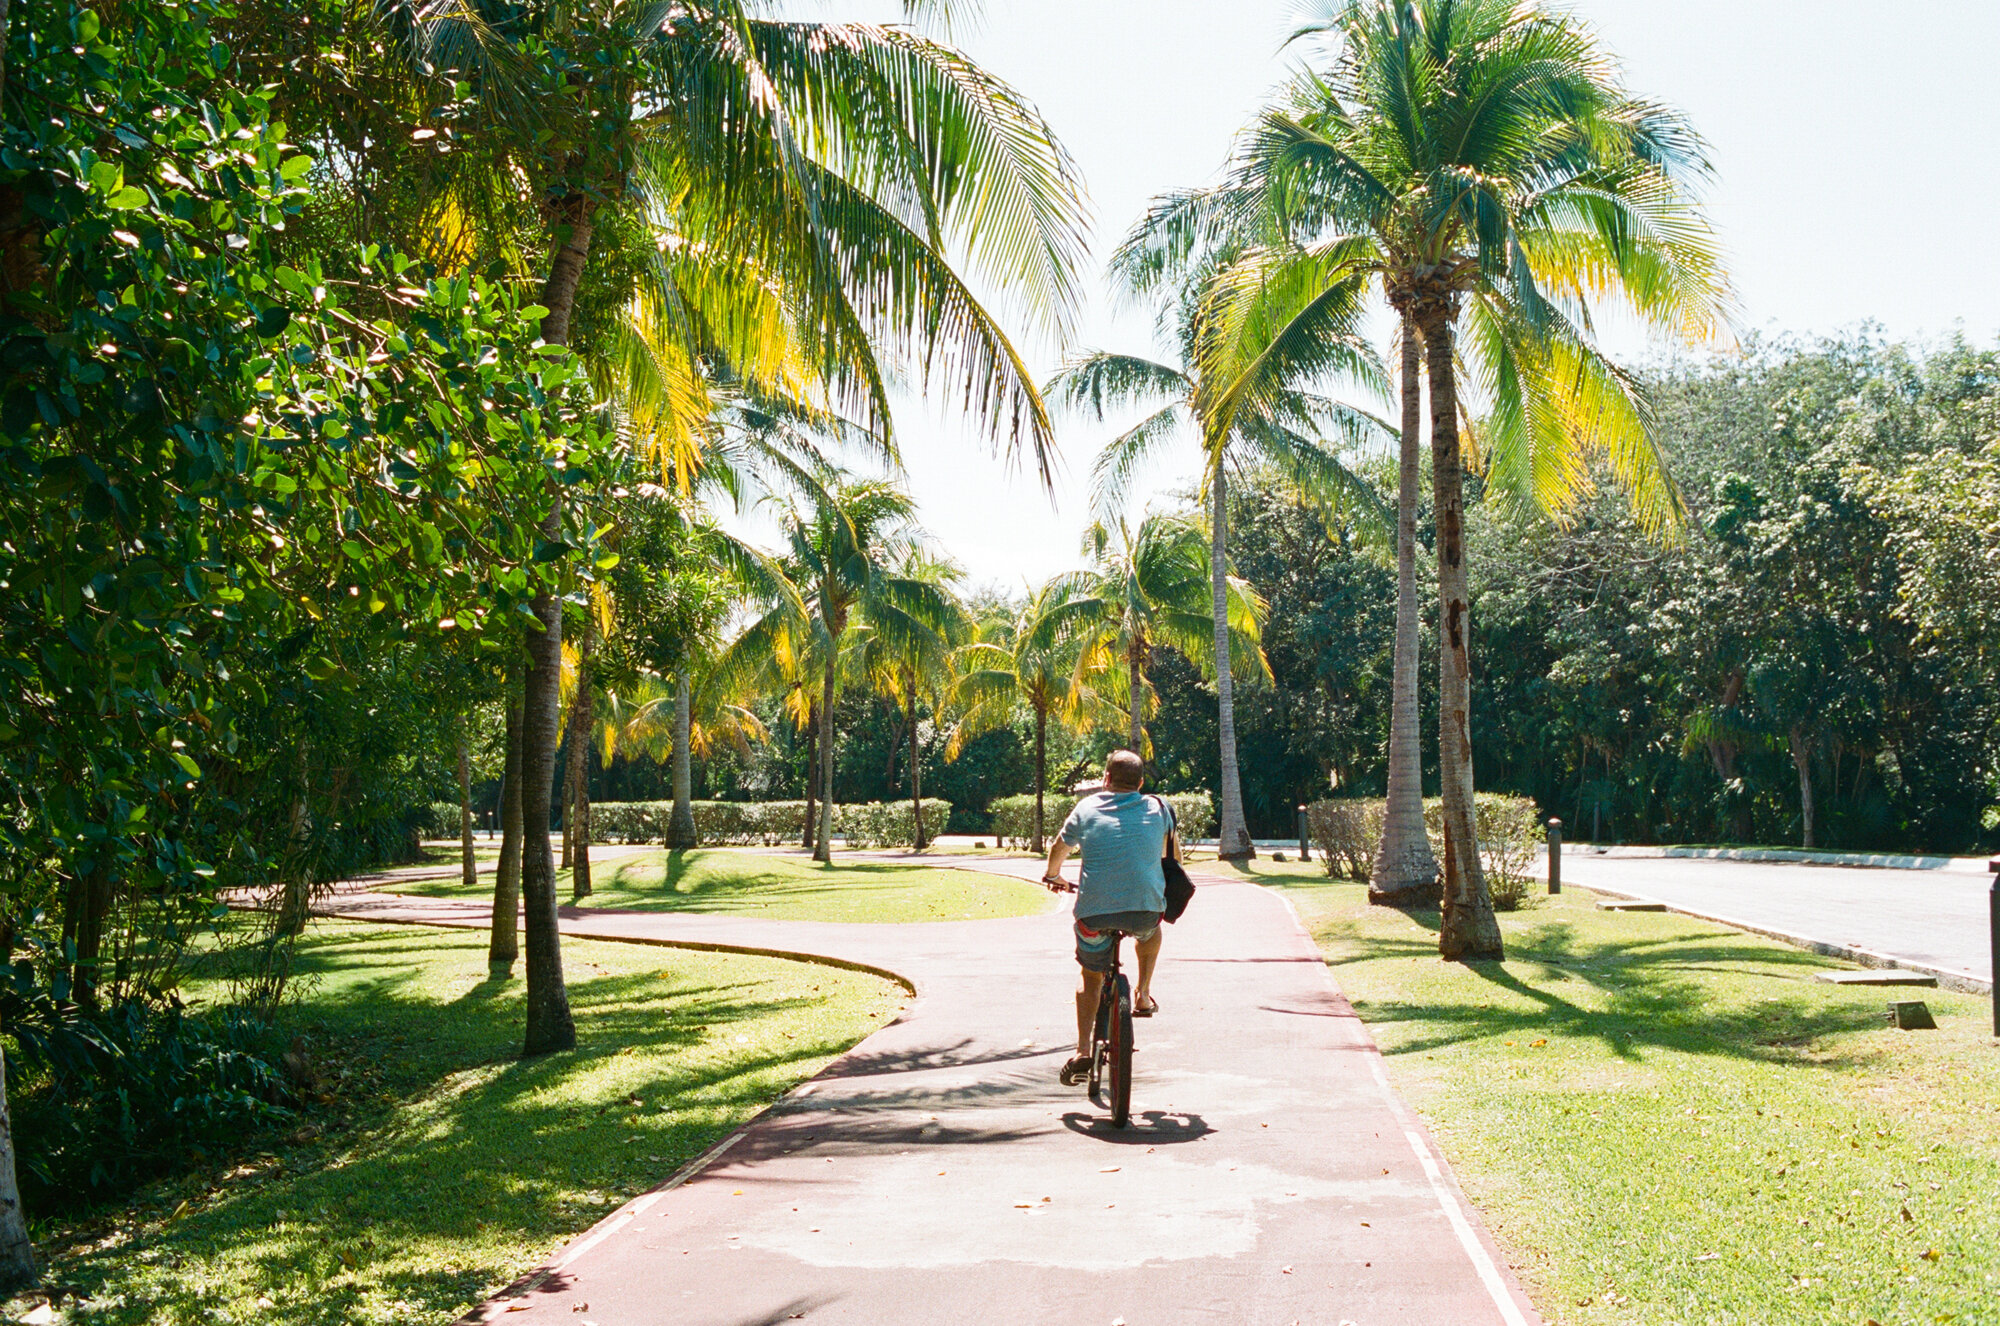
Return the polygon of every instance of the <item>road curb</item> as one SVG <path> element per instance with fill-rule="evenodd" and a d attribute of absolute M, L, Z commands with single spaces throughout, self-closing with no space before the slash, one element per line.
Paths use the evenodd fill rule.
<path fill-rule="evenodd" d="M 1775 940 L 1819 955 L 1844 960 L 1866 968 L 1906 970 L 1936 977 L 1940 987 L 1974 995 L 1990 995 L 1993 989 L 1992 982 L 1967 973 L 1907 959 L 1869 949 L 1822 940 L 1773 927 L 1678 905 L 1656 897 L 1588 885 L 1573 885 L 1601 896 L 1662 906 L 1667 912 L 1714 923 Z"/>

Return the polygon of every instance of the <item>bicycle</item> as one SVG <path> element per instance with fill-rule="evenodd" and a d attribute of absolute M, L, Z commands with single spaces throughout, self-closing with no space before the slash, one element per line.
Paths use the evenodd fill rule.
<path fill-rule="evenodd" d="M 1123 931 L 1112 931 L 1111 966 L 1102 985 L 1096 1016 L 1093 1020 L 1088 1091 L 1093 1102 L 1110 1111 L 1112 1126 L 1122 1129 L 1129 1123 L 1134 1024 L 1132 989 L 1121 967 L 1122 945 L 1127 936 Z M 1109 1090 L 1109 1100 L 1104 1099 L 1104 1088 Z"/>

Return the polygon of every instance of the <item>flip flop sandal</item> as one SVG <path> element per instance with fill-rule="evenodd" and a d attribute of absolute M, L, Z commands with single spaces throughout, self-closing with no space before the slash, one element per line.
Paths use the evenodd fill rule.
<path fill-rule="evenodd" d="M 1151 1001 L 1151 1007 L 1141 1008 L 1135 1005 L 1133 1012 L 1134 1018 L 1148 1018 L 1154 1016 L 1159 1011 L 1159 1003 L 1156 997 L 1148 996 Z"/>
<path fill-rule="evenodd" d="M 1091 1066 L 1090 1055 L 1078 1055 L 1069 1059 L 1060 1070 L 1059 1079 L 1064 1086 L 1073 1086 L 1079 1084 L 1088 1076 Z"/>

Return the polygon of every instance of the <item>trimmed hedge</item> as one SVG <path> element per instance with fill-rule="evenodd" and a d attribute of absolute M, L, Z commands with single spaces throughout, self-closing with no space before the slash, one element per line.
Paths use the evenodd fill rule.
<path fill-rule="evenodd" d="M 997 798 L 991 804 L 992 832 L 1002 846 L 1024 849 L 1032 846 L 1035 799 L 1032 794 Z M 1205 837 L 1214 831 L 1214 809 L 1210 793 L 1159 794 L 1173 811 L 1183 842 Z M 1049 839 L 1057 833 L 1080 798 L 1065 793 L 1051 793 L 1044 797 L 1044 830 Z"/>
<path fill-rule="evenodd" d="M 696 801 L 691 803 L 698 841 L 707 845 L 777 845 L 800 842 L 806 830 L 804 801 L 755 802 Z M 845 838 L 850 848 L 913 845 L 915 836 L 915 816 L 909 801 L 835 806 L 834 833 Z M 662 841 L 673 809 L 670 801 L 593 803 L 592 812 L 593 839 L 610 842 L 643 843 Z M 934 837 L 949 819 L 952 804 L 939 798 L 924 798 L 925 829 Z"/>
<path fill-rule="evenodd" d="M 1476 793 L 1475 798 L 1475 831 L 1490 895 L 1497 910 L 1515 910 L 1526 904 L 1532 895 L 1531 867 L 1542 833 L 1539 808 L 1532 799 L 1493 793 Z M 1387 802 L 1380 798 L 1322 800 L 1307 807 L 1312 844 L 1320 850 L 1330 876 L 1368 881 L 1382 832 Z M 1424 802 L 1425 823 L 1434 856 L 1443 860 L 1442 801 L 1431 797 Z"/>

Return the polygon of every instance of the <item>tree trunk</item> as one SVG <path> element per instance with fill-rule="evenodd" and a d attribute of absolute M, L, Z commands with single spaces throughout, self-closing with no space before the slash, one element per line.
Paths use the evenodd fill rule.
<path fill-rule="evenodd" d="M 469 739 L 462 719 L 457 747 L 457 770 L 461 797 L 460 808 L 461 871 L 463 885 L 469 892 L 477 888 L 477 875 L 471 792 L 469 749 Z"/>
<path fill-rule="evenodd" d="M 1440 898 L 1437 863 L 1431 850 L 1423 818 L 1419 684 L 1420 648 L 1416 526 L 1421 470 L 1420 332 L 1406 319 L 1402 325 L 1402 392 L 1398 506 L 1397 597 L 1392 690 L 1392 722 L 1388 751 L 1388 780 L 1382 838 L 1374 860 L 1369 896 L 1371 903 L 1393 906 L 1436 906 Z"/>
<path fill-rule="evenodd" d="M 691 685 L 686 672 L 676 675 L 675 684 L 673 749 L 671 759 L 672 808 L 664 844 L 671 849 L 689 849 L 698 845 L 698 837 L 691 806 Z"/>
<path fill-rule="evenodd" d="M 817 714 L 809 704 L 806 719 L 806 760 L 804 826 L 800 845 L 809 849 L 813 846 L 817 825 L 816 807 L 817 803 L 816 794 L 818 775 L 818 727 Z"/>
<path fill-rule="evenodd" d="M 574 1048 L 575 1032 L 561 967 L 554 861 L 548 823 L 556 756 L 561 656 L 561 601 L 546 590 L 532 599 L 532 609 L 542 628 L 527 637 L 529 664 L 523 698 L 521 796 L 523 815 L 521 890 L 523 896 L 526 970 L 524 1057 Z M 549 529 L 549 538 L 559 537 L 559 530 Z"/>
<path fill-rule="evenodd" d="M 1246 827 L 1242 800 L 1234 719 L 1233 688 L 1228 620 L 1226 536 L 1226 482 L 1224 461 L 1218 452 L 1212 480 L 1213 504 L 1211 539 L 1212 605 L 1216 653 L 1215 670 L 1219 711 L 1220 776 L 1218 858 L 1224 860 L 1253 860 L 1257 854 Z"/>
<path fill-rule="evenodd" d="M 1128 648 L 1128 700 L 1129 720 L 1128 741 L 1130 749 L 1144 760 L 1146 756 L 1144 716 L 1145 704 L 1145 670 L 1143 661 L 1147 648 L 1143 635 L 1136 631 Z"/>
<path fill-rule="evenodd" d="M 1036 710 L 1035 783 L 1036 798 L 1034 815 L 1032 852 L 1039 856 L 1046 852 L 1044 826 L 1044 798 L 1046 775 L 1046 737 L 1047 715 L 1046 708 L 1038 706 Z"/>
<path fill-rule="evenodd" d="M 1802 824 L 1802 847 L 1807 850 L 1815 849 L 1815 811 L 1810 763 L 1811 748 L 1808 736 L 1800 726 L 1794 725 L 1789 732 L 1791 757 L 1797 773 L 1799 784 Z"/>
<path fill-rule="evenodd" d="M 114 880 L 102 862 L 94 862 L 89 869 L 80 871 L 72 886 L 71 893 L 74 922 L 66 927 L 73 936 L 74 961 L 71 970 L 71 999 L 86 1009 L 96 1009 L 99 1004 L 99 991 L 103 982 L 102 963 L 103 936 L 113 903 Z"/>
<path fill-rule="evenodd" d="M 4 1050 L 0 1050 L 0 1294 L 8 1294 L 31 1287 L 38 1282 L 39 1275 L 21 1201 L 6 1089 L 6 1070 Z M 0 31 L 4 31 L 5 2 L 0 0 Z"/>
<path fill-rule="evenodd" d="M 309 792 L 309 744 L 301 740 L 294 753 L 296 784 L 289 815 L 286 853 L 281 857 L 283 873 L 278 910 L 272 929 L 276 936 L 295 936 L 303 933 L 308 919 L 310 890 L 306 853 L 310 824 Z"/>
<path fill-rule="evenodd" d="M 593 679 L 593 660 L 598 641 L 595 617 L 586 606 L 585 630 L 579 651 L 574 693 L 569 718 L 569 777 L 571 797 L 568 807 L 569 837 L 572 843 L 572 901 L 588 897 L 592 892 L 589 856 L 589 805 L 587 764 L 595 707 Z"/>
<path fill-rule="evenodd" d="M 918 713 L 916 689 L 912 678 L 910 697 L 908 726 L 909 734 L 909 762 L 912 780 L 912 797 L 914 824 L 913 849 L 920 852 L 926 848 L 926 838 L 921 801 L 921 770 L 918 728 Z"/>
<path fill-rule="evenodd" d="M 558 870 L 570 870 L 572 865 L 575 792 L 575 771 L 569 755 L 572 749 L 571 744 L 561 744 L 558 749 L 558 759 L 564 771 L 561 795 L 560 852 L 557 864 Z"/>
<path fill-rule="evenodd" d="M 825 666 L 819 718 L 819 756 L 821 770 L 819 816 L 819 825 L 814 851 L 814 860 L 830 863 L 833 820 L 834 745 L 833 740 L 833 710 L 836 684 L 835 663 L 830 657 Z"/>
<path fill-rule="evenodd" d="M 510 679 L 505 706 L 504 755 L 500 815 L 502 836 L 496 878 L 489 949 L 489 979 L 503 980 L 511 978 L 513 965 L 519 954 L 518 944 L 523 826 L 523 807 L 521 791 L 522 746 L 522 702 Z"/>
<path fill-rule="evenodd" d="M 523 896 L 526 970 L 524 1055 L 531 1056 L 574 1048 L 576 1037 L 562 972 L 555 886 L 555 864 L 548 836 L 548 819 L 554 780 L 560 710 L 561 600 L 546 586 L 531 601 L 531 611 L 541 626 L 527 638 L 528 670 L 523 698 L 520 787 L 523 813 L 521 891 Z M 545 343 L 567 345 L 571 314 L 591 243 L 593 205 L 585 194 L 568 194 L 552 206 L 556 248 L 539 303 L 548 310 L 541 327 Z M 543 532 L 551 542 L 561 537 L 562 513 L 560 490 L 552 486 Z"/>
<path fill-rule="evenodd" d="M 1446 316 L 1434 315 L 1423 327 L 1427 343 L 1432 421 L 1432 453 L 1440 606 L 1440 699 L 1439 738 L 1445 848 L 1444 881 L 1439 938 L 1441 956 L 1447 960 L 1502 959 L 1505 951 L 1478 854 L 1474 814 L 1474 775 L 1469 734 L 1469 602 L 1465 564 L 1463 486 L 1455 389 L 1452 328 Z"/>

